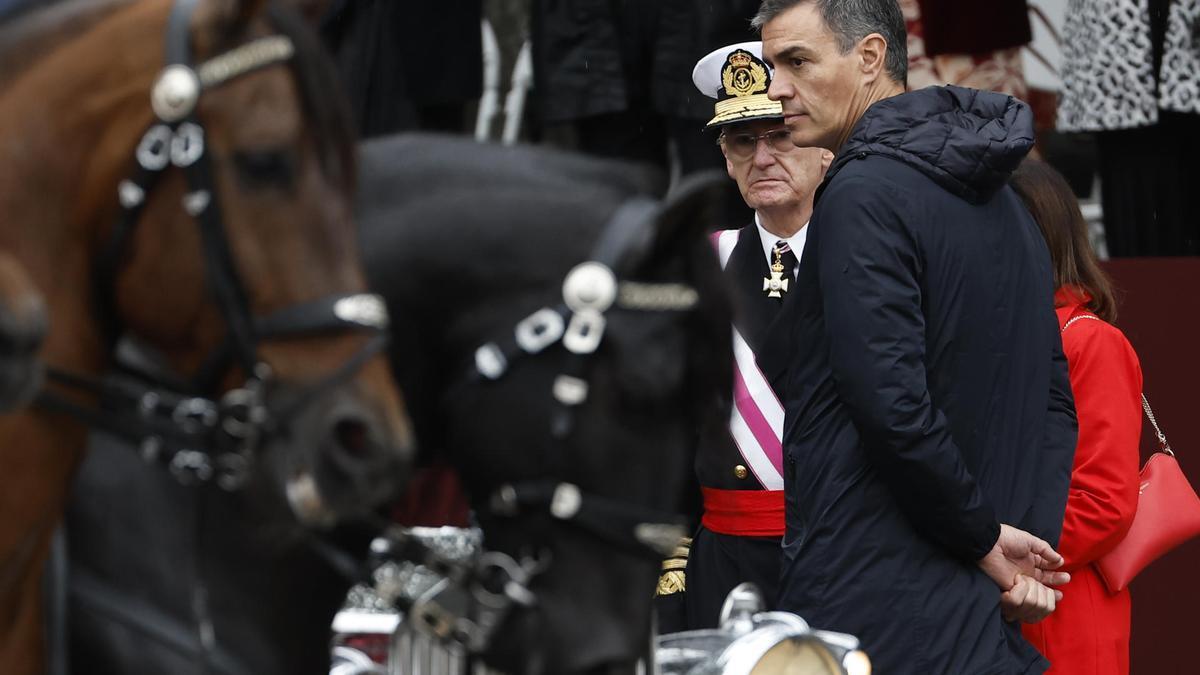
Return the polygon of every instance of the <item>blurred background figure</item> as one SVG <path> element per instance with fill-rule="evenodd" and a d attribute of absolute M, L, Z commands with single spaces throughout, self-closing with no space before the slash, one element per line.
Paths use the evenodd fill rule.
<path fill-rule="evenodd" d="M 1137 355 L 1123 333 L 1112 325 L 1117 313 L 1111 282 L 1101 269 L 1088 239 L 1087 227 L 1071 189 L 1061 175 L 1044 162 L 1026 159 L 1011 178 L 1011 184 L 1037 221 L 1050 250 L 1057 289 L 1055 303 L 1078 419 L 1078 436 L 1063 527 L 1058 549 L 1066 561 L 1062 569 L 1073 575 L 1055 612 L 1039 623 L 1022 626 L 1025 637 L 1051 662 L 1050 674 L 1128 675 L 1131 610 L 1129 589 L 1111 594 L 1091 564 L 1117 546 L 1131 526 L 1138 500 L 1142 375 Z"/>
<path fill-rule="evenodd" d="M 1064 27 L 1062 81 L 1058 118 L 1060 132 L 1094 132 L 1098 144 L 1104 225 L 1109 255 L 1114 257 L 1200 255 L 1200 223 L 1189 195 L 1200 182 L 1196 158 L 1200 151 L 1200 0 L 1068 0 Z"/>
<path fill-rule="evenodd" d="M 319 24 L 322 37 L 333 54 L 349 99 L 357 129 L 362 139 L 407 130 L 461 132 L 467 127 L 469 114 L 482 92 L 483 55 L 481 37 L 482 0 L 457 0 L 448 3 L 402 2 L 395 0 L 334 0 Z"/>
<path fill-rule="evenodd" d="M 1096 158 L 1095 141 L 1089 134 L 1063 134 L 1055 127 L 1061 81 L 1062 45 L 1061 28 L 1069 0 L 998 0 L 986 3 L 945 0 L 898 0 L 906 22 L 909 63 L 908 89 L 913 90 L 933 85 L 950 84 L 1009 94 L 1031 105 L 1037 142 L 1031 156 L 1042 158 L 1063 173 L 1082 205 L 1098 255 L 1107 257 L 1101 211 L 1095 191 Z"/>
<path fill-rule="evenodd" d="M 531 19 L 537 120 L 547 141 L 595 155 L 648 163 L 675 177 L 706 169 L 724 170 L 724 157 L 710 135 L 701 132 L 712 111 L 711 100 L 695 90 L 689 77 L 697 60 L 719 46 L 759 39 L 748 23 L 761 2 L 752 0 L 534 0 Z M 728 227 L 739 227 L 753 216 L 730 183 Z"/>
<path fill-rule="evenodd" d="M 909 89 L 919 89 L 927 86 L 950 84 L 1004 93 L 1026 100 L 1026 85 L 1023 71 L 1021 48 L 1032 40 L 1026 0 L 990 0 L 986 2 L 963 2 L 959 0 L 899 0 L 908 31 Z"/>

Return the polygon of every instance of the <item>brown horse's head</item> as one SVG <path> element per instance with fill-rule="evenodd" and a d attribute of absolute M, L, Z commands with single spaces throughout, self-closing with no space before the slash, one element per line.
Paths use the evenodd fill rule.
<path fill-rule="evenodd" d="M 194 373 L 210 365 L 213 351 L 231 336 L 229 304 L 213 301 L 214 277 L 224 273 L 239 280 L 246 314 L 258 318 L 285 313 L 335 295 L 365 291 L 350 210 L 353 176 L 352 139 L 330 70 L 303 25 L 286 11 L 264 11 L 265 2 L 209 0 L 198 7 L 191 28 L 193 61 L 199 64 L 271 35 L 288 37 L 294 47 L 290 63 L 257 68 L 201 92 L 194 117 L 202 124 L 211 167 L 213 207 L 218 204 L 232 264 L 223 273 L 194 218 L 182 217 L 182 203 L 196 192 L 182 170 L 163 176 L 163 183 L 148 194 L 141 220 L 129 238 L 127 255 L 114 278 L 114 310 L 126 329 L 159 346 L 177 372 Z M 281 478 L 296 514 L 311 525 L 366 511 L 392 494 L 405 476 L 412 445 L 399 397 L 382 358 L 373 358 L 348 380 L 333 385 L 327 379 L 362 353 L 367 337 L 345 329 L 321 332 L 310 330 L 276 336 L 256 333 L 257 356 L 270 367 L 267 400 L 307 399 L 279 423 L 263 477 Z M 247 375 L 244 368 L 228 370 L 220 388 L 231 388 Z"/>
<path fill-rule="evenodd" d="M 209 188 L 203 196 L 175 159 L 140 196 L 121 181 L 140 181 L 135 152 L 159 117 L 152 111 L 151 92 L 165 66 L 168 25 L 174 3 L 167 0 L 73 0 L 38 9 L 0 28 L 0 251 L 13 256 L 45 301 L 49 329 L 39 355 L 46 365 L 96 378 L 112 367 L 115 340 L 129 336 L 186 383 L 207 372 L 207 386 L 181 386 L 186 395 L 216 400 L 241 388 L 261 361 L 271 371 L 265 387 L 268 407 L 287 400 L 292 412 L 279 416 L 255 476 L 289 499 L 302 520 L 318 524 L 370 510 L 403 481 L 412 450 L 407 417 L 384 359 L 361 357 L 369 336 L 318 320 L 325 330 L 285 335 L 237 335 L 243 358 L 209 360 L 233 334 L 230 327 L 365 290 L 350 214 L 352 183 L 351 138 L 328 63 L 299 18 L 262 0 L 201 0 L 181 24 L 190 44 L 183 52 L 196 67 L 222 55 L 238 55 L 210 70 L 191 117 L 202 127 Z M 40 672 L 40 579 L 51 533 L 59 521 L 73 470 L 84 446 L 85 428 L 58 412 L 40 408 L 0 417 L 0 603 L 0 658 L 6 673 Z M 57 377 L 54 392 L 75 405 L 96 409 L 96 395 L 63 387 Z M 182 159 L 200 147 L 186 138 L 171 145 Z M 126 405 L 106 410 L 102 418 L 159 407 Z M 241 50 L 271 35 L 286 37 L 266 50 Z M 348 316 L 371 319 L 370 303 L 357 302 Z M 140 201 L 135 217 L 121 220 L 124 207 Z M 219 215 L 203 227 L 193 214 Z M 168 106 L 178 105 L 177 90 L 165 97 Z M 306 316 L 329 319 L 330 308 Z"/>
<path fill-rule="evenodd" d="M 0 209 L 21 227 L 11 247 L 26 256 L 32 276 L 47 292 L 52 329 L 44 356 L 50 364 L 88 373 L 103 370 L 113 340 L 124 335 L 158 355 L 170 371 L 193 384 L 191 393 L 212 398 L 239 387 L 258 370 L 270 373 L 265 386 L 267 407 L 286 400 L 292 408 L 270 432 L 271 448 L 259 477 L 277 477 L 301 521 L 320 524 L 369 510 L 394 492 L 405 476 L 412 442 L 400 397 L 382 358 L 363 359 L 368 335 L 320 320 L 334 313 L 330 301 L 307 330 L 270 333 L 255 330 L 257 320 L 308 307 L 291 324 L 311 324 L 320 302 L 365 291 L 350 210 L 353 177 L 352 137 L 330 67 L 298 13 L 264 0 L 198 0 L 186 21 L 184 50 L 202 87 L 190 117 L 203 131 L 187 140 L 193 150 L 201 141 L 208 179 L 197 185 L 195 168 L 174 158 L 182 127 L 163 119 L 160 79 L 170 55 L 169 15 L 176 2 L 117 0 L 52 35 L 62 42 L 12 75 L 0 103 L 0 128 L 11 142 L 0 148 L 0 163 L 44 192 L 26 197 L 0 178 Z M 147 163 L 134 150 L 150 148 L 147 130 L 166 121 L 174 134 L 158 150 L 171 161 L 148 182 L 140 175 Z M 138 204 L 133 217 L 121 218 L 131 202 Z"/>

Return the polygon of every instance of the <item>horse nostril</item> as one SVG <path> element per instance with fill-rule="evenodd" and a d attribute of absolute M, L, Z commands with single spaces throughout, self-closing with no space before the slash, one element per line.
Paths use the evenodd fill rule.
<path fill-rule="evenodd" d="M 366 422 L 356 418 L 345 418 L 336 422 L 333 427 L 333 437 L 339 448 L 343 450 L 350 456 L 361 459 L 367 456 L 371 448 L 370 431 Z"/>

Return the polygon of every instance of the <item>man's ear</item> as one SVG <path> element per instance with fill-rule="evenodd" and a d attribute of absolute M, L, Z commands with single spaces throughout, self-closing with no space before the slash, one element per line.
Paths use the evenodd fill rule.
<path fill-rule="evenodd" d="M 885 38 L 877 33 L 872 33 L 863 38 L 857 46 L 857 52 L 860 58 L 860 71 L 864 76 L 864 83 L 872 83 L 879 78 L 884 69 L 887 51 L 889 47 Z"/>
<path fill-rule="evenodd" d="M 833 152 L 825 148 L 821 148 L 821 155 L 822 173 L 828 170 L 832 163 L 835 157 Z"/>

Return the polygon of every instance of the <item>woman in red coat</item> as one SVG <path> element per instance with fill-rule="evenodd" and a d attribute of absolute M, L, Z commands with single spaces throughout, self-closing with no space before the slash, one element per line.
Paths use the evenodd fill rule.
<path fill-rule="evenodd" d="M 1024 636 L 1051 662 L 1050 674 L 1125 675 L 1129 674 L 1130 591 L 1109 592 L 1092 563 L 1116 546 L 1130 527 L 1137 505 L 1142 376 L 1137 356 L 1124 335 L 1110 323 L 1116 315 L 1111 284 L 1098 266 L 1076 198 L 1060 173 L 1042 162 L 1027 159 L 1012 176 L 1012 185 L 1029 208 L 1047 241 L 1056 275 L 1056 306 L 1078 417 L 1078 438 L 1061 538 L 1057 549 L 1067 561 L 1062 569 L 1073 575 L 1054 613 L 1040 623 L 1024 626 Z"/>

